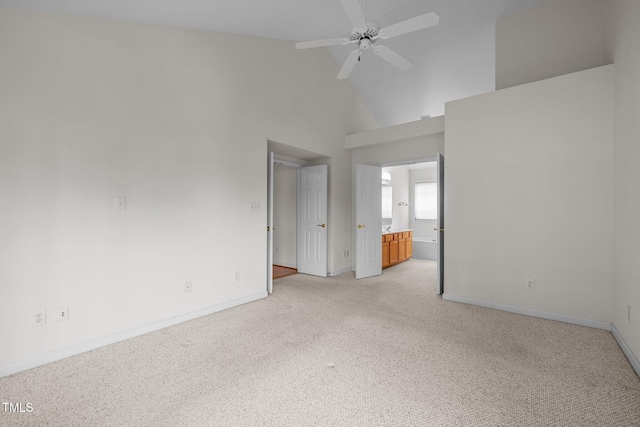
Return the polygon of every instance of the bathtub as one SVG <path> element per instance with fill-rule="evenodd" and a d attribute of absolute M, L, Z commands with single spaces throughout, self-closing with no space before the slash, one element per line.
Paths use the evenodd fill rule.
<path fill-rule="evenodd" d="M 430 260 L 438 260 L 437 246 L 437 242 L 436 240 L 421 238 L 417 238 L 413 237 L 413 258 L 419 259 Z"/>

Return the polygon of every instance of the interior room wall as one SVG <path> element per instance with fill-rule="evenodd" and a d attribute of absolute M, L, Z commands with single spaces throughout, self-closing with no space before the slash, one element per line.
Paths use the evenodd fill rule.
<path fill-rule="evenodd" d="M 615 235 L 615 255 L 613 321 L 614 325 L 635 356 L 635 361 L 640 360 L 640 222 L 640 192 L 638 186 L 640 182 L 640 172 L 638 166 L 640 162 L 640 121 L 640 86 L 638 78 L 640 74 L 640 58 L 638 44 L 640 37 L 640 2 L 634 1 L 615 0 L 607 2 L 609 34 L 607 56 L 615 62 Z M 640 365 L 635 365 L 636 370 L 640 373 Z"/>
<path fill-rule="evenodd" d="M 444 136 L 444 116 L 436 116 L 392 126 L 383 127 L 368 131 L 351 134 L 345 137 L 345 148 L 351 150 L 355 150 L 374 147 L 375 146 L 385 146 L 392 145 L 403 150 L 416 150 L 404 142 L 414 142 L 425 141 L 430 137 Z"/>
<path fill-rule="evenodd" d="M 392 211 L 392 229 L 397 230 L 401 230 L 408 229 L 409 225 L 409 214 L 408 210 L 409 194 L 409 171 L 407 166 L 395 166 L 393 167 L 383 168 L 391 174 L 392 198 L 392 202 L 393 206 Z"/>
<path fill-rule="evenodd" d="M 449 103 L 446 108 L 445 187 L 446 236 L 445 245 L 445 298 L 467 300 L 552 314 L 576 321 L 607 328 L 614 314 L 611 281 L 613 274 L 613 66 L 605 66 Z M 535 280 L 535 290 L 527 290 L 527 280 Z"/>
<path fill-rule="evenodd" d="M 444 133 L 414 138 L 407 140 L 359 148 L 352 150 L 352 164 L 358 164 L 377 165 L 408 160 L 421 159 L 434 157 L 439 153 L 444 153 Z"/>
<path fill-rule="evenodd" d="M 274 253 L 273 258 L 275 264 L 287 267 L 297 268 L 297 195 L 298 169 L 296 168 L 276 164 L 274 168 L 274 191 L 273 195 L 274 209 L 273 225 L 274 223 L 273 239 Z"/>
<path fill-rule="evenodd" d="M 0 328 L 0 374 L 32 366 L 57 356 L 103 344 L 151 326 L 174 321 L 189 314 L 245 302 L 266 295 L 266 213 L 267 139 L 331 157 L 330 268 L 351 267 L 350 259 L 333 258 L 351 243 L 351 186 L 351 157 L 344 147 L 344 135 L 377 128 L 375 120 L 348 82 L 334 79 L 339 67 L 325 49 L 297 51 L 292 42 L 113 21 L 0 7 L 0 103 L 2 154 L 0 158 L 0 237 L 0 324 L 12 326 Z M 69 306 L 69 321 L 57 323 L 52 315 L 60 306 Z M 32 314 L 47 309 L 47 325 L 32 327 Z M 126 196 L 126 211 L 114 210 L 114 196 Z M 186 281 L 192 281 L 192 293 L 184 293 Z"/>
<path fill-rule="evenodd" d="M 548 0 L 531 7 L 499 18 L 496 23 L 496 89 L 501 89 L 604 65 L 605 57 L 603 40 L 604 30 L 604 8 L 605 0 Z"/>

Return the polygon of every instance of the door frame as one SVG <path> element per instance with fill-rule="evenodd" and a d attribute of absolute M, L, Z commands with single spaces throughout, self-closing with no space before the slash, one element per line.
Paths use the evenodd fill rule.
<path fill-rule="evenodd" d="M 442 190 L 442 197 L 438 197 L 438 212 L 439 216 L 438 221 L 438 228 L 442 230 L 438 232 L 438 239 L 437 243 L 438 247 L 437 276 L 437 294 L 442 295 L 444 292 L 444 247 L 443 243 L 444 225 L 444 184 L 443 180 L 444 176 L 444 155 L 441 153 L 437 153 L 436 155 L 429 157 L 410 159 L 388 162 L 382 162 L 377 165 L 383 168 L 388 167 L 417 164 L 415 163 L 437 162 L 441 161 L 443 166 L 442 171 L 439 171 L 437 179 L 439 191 Z"/>
<path fill-rule="evenodd" d="M 273 293 L 273 251 L 274 243 L 273 235 L 274 229 L 273 225 L 274 219 L 273 209 L 274 191 L 274 177 L 275 165 L 278 164 L 289 167 L 295 168 L 298 170 L 297 177 L 297 185 L 299 188 L 299 169 L 305 165 L 294 162 L 277 159 L 275 157 L 275 152 L 269 150 L 268 155 L 268 175 L 267 198 L 268 213 L 267 218 L 267 293 Z M 297 189 L 296 196 L 296 203 L 299 204 L 299 194 Z M 297 253 L 298 240 L 296 237 L 296 255 Z"/>
<path fill-rule="evenodd" d="M 274 182 L 274 177 L 275 161 L 274 152 L 269 152 L 268 155 L 267 197 L 267 291 L 269 294 L 273 292 L 273 204 Z"/>
<path fill-rule="evenodd" d="M 267 216 L 267 281 L 266 286 L 268 294 L 273 292 L 273 257 L 274 241 L 273 236 L 274 228 L 273 224 L 274 220 L 273 206 L 274 196 L 274 175 L 275 165 L 277 164 L 297 169 L 297 189 L 296 194 L 297 216 L 299 216 L 300 209 L 299 205 L 300 201 L 300 169 L 308 165 L 301 163 L 279 159 L 275 157 L 276 153 L 273 151 L 268 151 L 267 190 L 267 205 L 268 209 Z M 327 270 L 324 277 L 328 276 L 328 259 L 329 249 L 327 244 L 327 250 L 325 256 L 327 264 Z M 298 257 L 299 249 L 299 235 L 296 239 L 296 257 Z M 296 227 L 298 235 L 300 231 L 299 219 L 298 217 Z M 329 179 L 329 169 L 327 164 L 327 179 Z M 298 259 L 295 264 L 298 266 Z"/>

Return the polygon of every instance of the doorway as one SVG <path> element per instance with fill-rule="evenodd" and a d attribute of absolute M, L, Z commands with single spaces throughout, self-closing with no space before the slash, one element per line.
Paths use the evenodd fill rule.
<path fill-rule="evenodd" d="M 328 157 L 301 149 L 268 140 L 267 243 L 267 292 L 272 293 L 274 279 L 297 273 L 301 273 L 327 277 L 327 231 Z"/>
<path fill-rule="evenodd" d="M 442 294 L 444 290 L 444 157 L 439 154 L 434 157 L 385 163 L 379 165 L 382 169 L 382 222 L 383 232 L 406 230 L 412 230 L 412 244 L 413 258 L 427 260 L 435 262 L 437 266 L 437 293 Z"/>
<path fill-rule="evenodd" d="M 297 203 L 298 181 L 298 169 L 303 165 L 274 159 L 273 182 L 273 257 L 272 267 L 274 280 L 297 273 L 298 269 L 297 260 Z"/>

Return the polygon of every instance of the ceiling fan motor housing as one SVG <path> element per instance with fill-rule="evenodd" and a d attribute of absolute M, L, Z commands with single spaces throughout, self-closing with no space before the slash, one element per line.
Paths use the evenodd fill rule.
<path fill-rule="evenodd" d="M 379 25 L 373 22 L 367 22 L 367 29 L 361 29 L 353 28 L 351 35 L 351 41 L 360 43 L 362 48 L 368 48 L 374 41 L 380 29 Z M 363 46 L 362 42 L 366 40 L 367 42 Z"/>

